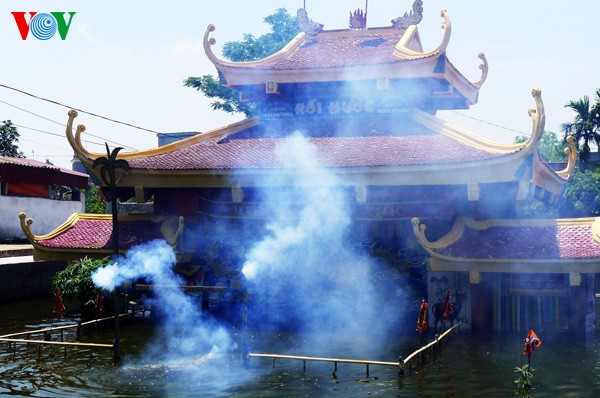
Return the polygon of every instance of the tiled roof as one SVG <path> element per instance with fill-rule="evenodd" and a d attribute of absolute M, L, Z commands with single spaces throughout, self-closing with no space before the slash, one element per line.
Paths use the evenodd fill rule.
<path fill-rule="evenodd" d="M 400 136 L 318 137 L 310 137 L 305 139 L 314 149 L 316 159 L 322 167 L 360 167 L 421 165 L 459 163 L 494 158 L 503 155 L 496 153 L 488 152 L 465 144 L 445 135 L 432 133 Z M 286 167 L 286 158 L 292 158 L 292 154 L 275 150 L 287 140 L 287 138 L 261 138 L 210 140 L 158 155 L 129 160 L 130 167 L 134 169 L 175 170 L 232 169 L 258 169 Z"/>
<path fill-rule="evenodd" d="M 481 259 L 587 259 L 600 258 L 600 243 L 593 239 L 592 225 L 587 224 L 576 224 L 570 225 L 559 224 L 551 226 L 494 226 L 481 230 L 471 228 L 467 225 L 460 239 L 447 247 L 433 250 L 438 254 L 453 257 Z"/>
<path fill-rule="evenodd" d="M 350 35 L 346 36 L 326 36 L 318 40 L 308 39 L 286 59 L 270 63 L 258 64 L 239 64 L 239 68 L 252 68 L 276 70 L 286 70 L 309 69 L 341 67 L 351 65 L 373 65 L 406 62 L 393 55 L 394 49 L 401 36 L 401 31 L 396 34 L 383 34 L 359 36 Z"/>
<path fill-rule="evenodd" d="M 48 169 L 56 171 L 62 173 L 82 177 L 87 179 L 88 175 L 84 173 L 58 167 L 47 163 L 25 158 L 16 158 L 12 157 L 0 156 L 0 164 L 7 164 L 20 166 L 30 168 L 37 168 Z"/>
<path fill-rule="evenodd" d="M 104 219 L 94 220 L 85 219 L 79 220 L 69 229 L 63 233 L 49 239 L 35 241 L 38 245 L 50 248 L 112 250 L 112 221 L 109 217 Z M 135 245 L 155 239 L 162 238 L 160 230 L 160 223 L 155 223 L 148 220 L 120 220 L 118 225 L 119 227 L 119 248 L 125 250 Z"/>
<path fill-rule="evenodd" d="M 31 159 L 0 156 L 0 178 L 5 181 L 14 182 L 20 182 L 46 184 L 56 184 L 80 188 L 87 188 L 88 175 L 86 174 L 62 168 L 49 164 Z"/>

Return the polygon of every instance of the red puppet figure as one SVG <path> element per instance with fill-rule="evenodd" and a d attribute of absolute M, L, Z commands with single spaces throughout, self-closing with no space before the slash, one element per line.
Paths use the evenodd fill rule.
<path fill-rule="evenodd" d="M 60 321 L 61 317 L 63 317 L 65 312 L 65 307 L 62 298 L 61 288 L 57 288 L 55 295 L 55 302 L 54 307 L 52 313 L 57 316 L 57 321 Z"/>
<path fill-rule="evenodd" d="M 418 321 L 417 325 L 417 329 L 420 335 L 424 330 L 428 329 L 427 315 L 428 307 L 428 303 L 424 300 L 426 299 L 422 299 Z"/>
<path fill-rule="evenodd" d="M 447 292 L 445 298 L 444 309 L 443 318 L 444 324 L 446 321 L 450 321 L 450 319 L 453 313 L 453 306 L 450 300 L 450 290 L 447 290 Z"/>
<path fill-rule="evenodd" d="M 104 315 L 105 310 L 104 305 L 104 297 L 102 294 L 102 290 L 103 289 L 99 288 L 97 290 L 97 295 L 95 301 L 95 305 L 97 309 L 100 313 L 102 315 Z"/>

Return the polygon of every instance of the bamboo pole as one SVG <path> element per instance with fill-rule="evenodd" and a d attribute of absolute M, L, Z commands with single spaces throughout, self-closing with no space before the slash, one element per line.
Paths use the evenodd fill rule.
<path fill-rule="evenodd" d="M 447 330 L 441 335 L 438 337 L 436 334 L 436 338 L 431 342 L 425 346 L 420 348 L 408 356 L 401 362 L 400 367 L 400 374 L 403 375 L 405 366 L 408 362 L 410 369 L 411 365 L 411 360 L 421 353 L 426 351 L 435 349 L 440 344 L 441 340 L 454 330 L 462 325 L 462 321 Z"/>
<path fill-rule="evenodd" d="M 404 375 L 404 369 L 406 364 L 411 365 L 411 360 L 415 358 L 418 355 L 436 348 L 445 337 L 453 331 L 461 326 L 463 322 L 460 322 L 453 326 L 440 335 L 435 338 L 432 342 L 410 354 L 405 360 L 401 355 L 398 362 L 378 361 L 368 360 L 348 359 L 321 357 L 315 357 L 291 355 L 271 354 L 249 353 L 247 357 L 269 358 L 273 360 L 273 367 L 275 364 L 275 359 L 290 359 L 303 361 L 303 369 L 306 370 L 306 361 L 313 361 L 330 362 L 334 364 L 334 375 L 337 371 L 337 363 L 345 363 L 362 364 L 366 366 L 366 373 L 368 378 L 369 376 L 370 365 L 378 365 L 399 367 L 400 371 L 400 375 Z"/>
<path fill-rule="evenodd" d="M 60 326 L 41 329 L 30 331 L 19 332 L 0 336 L 0 339 L 9 338 L 18 336 L 43 333 L 47 332 L 60 331 L 67 329 L 78 328 L 76 327 L 82 326 L 99 323 L 105 321 L 115 319 L 115 315 L 110 317 L 101 318 L 81 323 L 78 323 Z M 120 316 L 126 316 L 131 315 L 131 313 L 124 313 Z M 140 310 L 136 311 L 133 311 L 132 315 L 136 312 L 140 312 Z"/>
<path fill-rule="evenodd" d="M 186 291 L 225 291 L 228 289 L 223 286 L 205 286 L 183 285 L 162 285 L 140 284 L 135 284 L 136 290 L 143 291 L 150 291 L 156 289 L 178 289 Z"/>
<path fill-rule="evenodd" d="M 83 347 L 106 348 L 113 348 L 112 344 L 87 343 L 71 342 L 64 342 L 52 341 L 38 340 L 16 339 L 0 338 L 0 341 L 3 341 L 15 343 L 24 343 L 44 345 L 72 346 L 77 347 Z"/>
<path fill-rule="evenodd" d="M 392 366 L 397 367 L 399 366 L 399 362 L 391 362 L 367 360 L 345 359 L 336 358 L 316 357 L 272 354 L 265 354 L 249 353 L 248 357 L 256 357 L 269 358 L 273 359 L 273 367 L 276 359 L 291 359 L 303 361 L 303 371 L 306 372 L 306 365 L 307 361 L 333 362 L 334 366 L 334 375 L 337 371 L 337 363 L 344 363 L 361 364 L 366 366 L 366 376 L 369 377 L 370 369 L 370 365 Z"/>
<path fill-rule="evenodd" d="M 292 359 L 306 361 L 318 361 L 338 363 L 370 364 L 376 365 L 391 366 L 398 366 L 398 362 L 390 362 L 380 361 L 364 360 L 348 359 L 332 358 L 320 357 L 298 356 L 291 355 L 269 354 L 250 353 L 249 356 L 252 357 L 257 357 L 277 359 Z"/>

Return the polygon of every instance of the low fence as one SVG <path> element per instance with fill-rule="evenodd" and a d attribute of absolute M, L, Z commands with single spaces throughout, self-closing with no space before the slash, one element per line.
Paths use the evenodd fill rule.
<path fill-rule="evenodd" d="M 64 348 L 64 360 L 67 356 L 67 348 L 87 348 L 112 349 L 114 358 L 119 358 L 120 354 L 119 352 L 120 348 L 118 339 L 114 339 L 112 344 L 89 343 L 75 342 L 64 342 L 64 330 L 76 329 L 76 338 L 80 338 L 82 331 L 82 327 L 87 326 L 94 325 L 111 320 L 117 321 L 120 317 L 133 316 L 137 313 L 142 313 L 142 317 L 145 316 L 145 308 L 139 309 L 120 314 L 114 316 L 101 318 L 85 322 L 78 322 L 74 324 L 46 328 L 13 333 L 0 336 L 0 342 L 6 342 L 9 350 L 15 355 L 17 351 L 17 344 L 36 345 L 38 346 L 38 358 L 42 353 L 42 346 L 46 345 L 51 346 L 59 346 Z M 60 341 L 51 341 L 52 333 L 60 333 Z M 34 335 L 43 335 L 43 340 L 30 339 Z M 26 338 L 17 338 L 22 336 Z"/>
<path fill-rule="evenodd" d="M 370 366 L 374 365 L 398 367 L 400 375 L 404 375 L 407 367 L 411 371 L 413 361 L 426 353 L 431 352 L 439 348 L 443 339 L 449 335 L 453 331 L 461 326 L 462 322 L 451 327 L 442 334 L 438 336 L 430 343 L 420 348 L 406 357 L 405 360 L 401 355 L 398 362 L 392 362 L 365 360 L 315 357 L 287 355 L 273 354 L 248 353 L 248 357 L 268 358 L 272 359 L 274 364 L 276 359 L 286 359 L 299 360 L 303 361 L 303 369 L 305 372 L 307 361 L 333 362 L 334 368 L 333 374 L 337 373 L 338 363 L 343 363 L 362 364 L 366 366 L 366 376 L 369 377 L 370 371 Z"/>

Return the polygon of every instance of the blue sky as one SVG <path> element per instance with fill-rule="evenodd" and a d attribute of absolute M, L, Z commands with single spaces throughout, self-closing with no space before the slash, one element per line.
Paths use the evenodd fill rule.
<path fill-rule="evenodd" d="M 268 30 L 262 18 L 279 8 L 287 8 L 293 16 L 303 4 L 303 0 L 157 1 L 126 0 L 3 0 L 0 4 L 0 44 L 4 54 L 0 68 L 0 83 L 102 115 L 160 132 L 185 131 L 207 131 L 238 120 L 242 116 L 211 111 L 210 101 L 194 90 L 181 86 L 185 77 L 216 72 L 202 50 L 202 37 L 208 24 L 214 24 L 217 53 L 224 42 L 241 39 L 244 33 L 262 34 Z M 600 85 L 600 56 L 594 45 L 600 2 L 577 0 L 567 2 L 529 1 L 424 0 L 424 19 L 418 26 L 425 50 L 436 48 L 442 37 L 440 10 L 446 9 L 452 21 L 452 35 L 447 52 L 449 59 L 470 81 L 480 78 L 478 53 L 485 52 L 489 63 L 489 76 L 480 93 L 479 102 L 466 111 L 442 112 L 438 116 L 494 141 L 511 142 L 519 130 L 528 134 L 532 126 L 526 110 L 534 104 L 529 91 L 535 86 L 541 87 L 547 115 L 546 129 L 558 132 L 560 124 L 571 120 L 573 113 L 563 107 L 567 101 L 593 94 Z M 21 139 L 19 146 L 26 156 L 68 167 L 72 151 L 63 135 L 68 110 L 0 87 L 0 120 L 10 119 L 20 127 Z M 33 38 L 22 40 L 12 15 L 13 11 L 76 11 L 66 41 L 55 37 L 44 42 Z M 89 133 L 102 137 L 83 136 L 90 141 L 143 149 L 157 146 L 155 134 L 112 123 L 81 113 L 77 121 L 86 125 Z M 349 11 L 365 6 L 365 0 L 305 0 L 310 18 L 326 25 L 324 29 L 342 29 L 347 27 Z M 389 26 L 392 19 L 411 9 L 413 0 L 371 0 L 368 5 L 368 27 Z M 102 146 L 90 143 L 87 150 L 98 152 L 103 150 Z M 51 120 L 40 118 L 17 107 Z"/>

